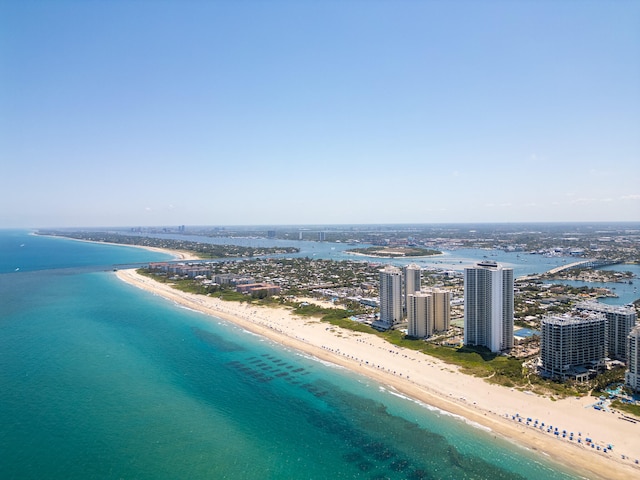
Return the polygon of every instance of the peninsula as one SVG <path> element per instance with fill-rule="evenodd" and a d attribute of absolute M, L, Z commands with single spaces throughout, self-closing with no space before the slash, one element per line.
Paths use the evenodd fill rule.
<path fill-rule="evenodd" d="M 154 249 L 159 249 L 171 255 L 178 251 L 184 254 L 181 258 L 190 259 L 250 258 L 260 256 L 278 254 L 295 253 L 300 250 L 295 247 L 276 247 L 242 246 L 231 244 L 218 244 L 202 242 L 145 236 L 125 235 L 118 233 L 94 231 L 73 231 L 51 230 L 40 230 L 37 235 L 56 236 L 78 240 L 119 245 L 133 246 Z"/>

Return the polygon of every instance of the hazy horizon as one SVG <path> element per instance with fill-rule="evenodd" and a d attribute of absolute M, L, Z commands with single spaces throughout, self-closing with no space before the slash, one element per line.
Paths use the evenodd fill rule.
<path fill-rule="evenodd" d="M 0 3 L 0 157 L 3 163 L 0 202 L 0 228 L 199 225 L 298 225 L 637 222 L 640 216 L 640 2 L 440 1 L 201 2 L 196 0 L 85 2 L 70 0 L 36 1 Z"/>
<path fill-rule="evenodd" d="M 339 223 L 323 224 L 319 223 L 297 224 L 226 224 L 192 225 L 167 224 L 161 225 L 99 225 L 93 226 L 79 225 L 63 227 L 54 225 L 22 227 L 26 229 L 39 230 L 53 230 L 57 229 L 64 230 L 84 229 L 91 230 L 109 229 L 116 230 L 141 229 L 142 234 L 145 230 L 164 229 L 176 229 L 183 226 L 188 232 L 200 229 L 236 229 L 240 230 L 273 228 L 278 229 L 294 228 L 303 229 L 316 229 L 321 228 L 336 229 L 349 227 L 353 229 L 376 228 L 397 228 L 430 227 L 434 228 L 443 227 L 475 227 L 480 229 L 484 227 L 553 227 L 557 228 L 586 227 L 633 227 L 640 228 L 640 221 L 608 221 L 562 222 L 557 222 L 446 222 L 414 223 L 409 222 L 401 223 L 384 223 L 380 222 L 370 223 Z M 180 233 L 176 230 L 171 233 Z"/>

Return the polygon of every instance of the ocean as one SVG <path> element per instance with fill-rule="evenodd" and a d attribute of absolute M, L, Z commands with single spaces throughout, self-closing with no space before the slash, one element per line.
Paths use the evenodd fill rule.
<path fill-rule="evenodd" d="M 25 231 L 0 231 L 0 478 L 5 479 L 401 479 L 567 479 L 579 477 L 548 460 L 544 454 L 531 452 L 493 435 L 491 431 L 398 394 L 391 389 L 349 371 L 293 351 L 227 323 L 184 308 L 119 281 L 113 273 L 114 265 L 165 260 L 167 255 L 130 247 L 103 245 L 30 235 Z"/>

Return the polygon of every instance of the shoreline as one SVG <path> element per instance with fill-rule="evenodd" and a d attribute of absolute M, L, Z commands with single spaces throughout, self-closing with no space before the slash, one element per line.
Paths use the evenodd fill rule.
<path fill-rule="evenodd" d="M 31 235 L 44 236 L 54 238 L 60 238 L 74 241 L 104 245 L 108 245 L 122 247 L 132 247 L 165 254 L 172 256 L 174 260 L 183 260 L 187 261 L 194 260 L 202 260 L 202 258 L 189 251 L 183 250 L 174 250 L 166 248 L 129 244 L 125 244 L 110 242 L 104 242 L 92 240 L 88 240 L 54 235 L 49 235 L 32 232 Z"/>
<path fill-rule="evenodd" d="M 588 478 L 609 479 L 625 479 L 640 475 L 640 466 L 634 464 L 636 458 L 640 458 L 640 423 L 634 424 L 619 418 L 618 414 L 592 409 L 589 405 L 598 401 L 594 397 L 570 398 L 554 401 L 525 392 L 490 384 L 479 378 L 460 373 L 459 368 L 421 353 L 396 347 L 374 335 L 346 330 L 323 323 L 317 318 L 298 317 L 285 308 L 260 307 L 238 302 L 226 302 L 215 298 L 182 292 L 143 276 L 131 269 L 115 272 L 120 280 L 176 303 L 226 321 L 288 347 L 304 352 L 322 360 L 342 366 L 392 388 L 405 395 L 474 423 L 515 444 L 541 454 L 576 473 Z M 601 449 L 592 448 L 534 426 L 533 419 L 569 432 L 580 433 L 581 442 L 590 437 Z M 614 449 L 604 453 L 602 448 L 613 444 Z M 530 425 L 524 421 L 531 417 Z"/>

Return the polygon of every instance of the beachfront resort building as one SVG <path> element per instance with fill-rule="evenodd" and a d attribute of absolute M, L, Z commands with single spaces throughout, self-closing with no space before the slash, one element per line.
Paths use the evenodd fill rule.
<path fill-rule="evenodd" d="M 495 352 L 510 350 L 513 346 L 514 308 L 514 289 L 513 270 L 509 268 L 504 268 L 496 263 L 487 261 L 478 263 L 475 267 L 465 268 L 464 281 L 464 344 L 474 346 L 484 346 Z"/>
<path fill-rule="evenodd" d="M 421 267 L 415 264 L 411 264 L 403 267 L 404 281 L 404 305 L 405 311 L 408 317 L 408 296 L 415 293 L 420 291 L 421 287 Z"/>
<path fill-rule="evenodd" d="M 640 392 L 640 326 L 635 326 L 628 335 L 627 340 L 627 370 L 625 376 L 625 384 L 635 392 Z"/>
<path fill-rule="evenodd" d="M 604 314 L 606 321 L 605 331 L 606 339 L 606 355 L 610 358 L 626 362 L 627 360 L 627 343 L 628 335 L 636 324 L 637 320 L 637 314 L 634 307 L 609 305 L 596 302 L 584 302 L 576 305 L 576 311 L 590 311 Z"/>
<path fill-rule="evenodd" d="M 423 338 L 430 337 L 435 332 L 441 332 L 445 331 L 449 328 L 450 318 L 450 292 L 445 290 L 432 288 L 413 293 L 408 295 L 407 304 L 407 334 L 412 337 L 419 338 Z"/>
<path fill-rule="evenodd" d="M 605 333 L 606 317 L 601 313 L 585 311 L 581 312 L 577 311 L 569 314 L 546 316 L 541 320 L 540 371 L 544 376 L 563 380 L 571 378 L 580 381 L 585 381 L 596 375 L 598 371 L 605 363 Z"/>
<path fill-rule="evenodd" d="M 379 296 L 380 294 L 380 313 L 379 320 L 373 323 L 374 327 L 382 329 L 388 329 L 403 319 L 402 296 L 402 272 L 399 268 L 392 266 L 388 266 L 380 271 Z"/>

